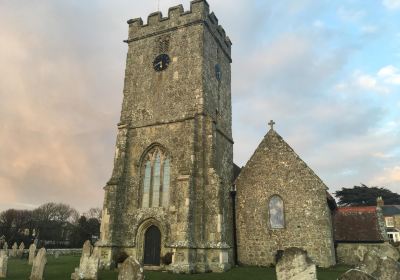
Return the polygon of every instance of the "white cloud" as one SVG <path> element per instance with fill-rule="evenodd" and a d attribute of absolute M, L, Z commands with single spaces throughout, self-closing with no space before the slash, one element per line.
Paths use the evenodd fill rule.
<path fill-rule="evenodd" d="M 395 10 L 400 9 L 400 0 L 383 0 L 383 5 L 387 8 L 391 10 Z"/>
<path fill-rule="evenodd" d="M 400 85 L 400 73 L 399 69 L 391 65 L 389 65 L 382 68 L 378 71 L 378 77 L 382 78 L 385 83 L 395 85 Z"/>

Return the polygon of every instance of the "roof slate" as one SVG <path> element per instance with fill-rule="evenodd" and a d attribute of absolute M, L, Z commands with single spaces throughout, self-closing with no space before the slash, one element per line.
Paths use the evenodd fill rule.
<path fill-rule="evenodd" d="M 379 227 L 377 210 L 375 206 L 367 206 L 363 207 L 342 207 L 337 209 L 334 214 L 334 237 L 335 241 L 340 242 L 383 242 L 384 240 Z"/>
<path fill-rule="evenodd" d="M 400 205 L 383 205 L 385 206 L 381 206 L 382 212 L 384 217 L 385 216 L 389 216 L 400 215 Z"/>

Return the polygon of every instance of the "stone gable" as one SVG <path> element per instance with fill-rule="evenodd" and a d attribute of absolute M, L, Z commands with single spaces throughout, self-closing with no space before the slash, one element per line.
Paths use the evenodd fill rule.
<path fill-rule="evenodd" d="M 279 251 L 291 247 L 297 247 L 306 250 L 312 260 L 321 266 L 332 266 L 335 262 L 332 229 L 331 213 L 327 203 L 326 186 L 320 179 L 280 136 L 277 132 L 271 129 L 267 134 L 241 172 L 236 181 L 237 193 L 237 220 L 238 254 L 240 263 L 251 265 L 269 265 L 275 262 L 275 254 Z M 273 218 L 269 208 L 270 199 L 274 196 L 279 197 L 283 202 L 284 223 L 283 227 L 273 228 L 269 220 Z"/>

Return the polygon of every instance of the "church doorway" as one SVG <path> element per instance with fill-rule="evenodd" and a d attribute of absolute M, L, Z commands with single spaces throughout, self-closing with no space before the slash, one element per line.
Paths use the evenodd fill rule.
<path fill-rule="evenodd" d="M 155 226 L 153 225 L 147 229 L 145 233 L 144 252 L 144 265 L 160 266 L 160 261 L 161 239 L 161 233 L 159 229 Z"/>

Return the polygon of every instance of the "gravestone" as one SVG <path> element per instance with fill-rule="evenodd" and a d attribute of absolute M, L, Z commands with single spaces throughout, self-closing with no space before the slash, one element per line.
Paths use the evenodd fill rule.
<path fill-rule="evenodd" d="M 57 259 L 59 258 L 60 254 L 59 250 L 58 252 L 57 250 L 54 255 L 54 258 Z"/>
<path fill-rule="evenodd" d="M 42 280 L 43 278 L 44 271 L 47 261 L 45 248 L 41 248 L 34 259 L 32 268 L 31 273 L 30 280 Z"/>
<path fill-rule="evenodd" d="M 277 280 L 317 280 L 316 267 L 312 260 L 307 256 L 307 252 L 299 248 L 292 247 L 284 251 L 282 257 L 277 262 L 276 266 L 276 270 Z"/>
<path fill-rule="evenodd" d="M 364 258 L 357 268 L 358 269 L 371 275 L 379 280 L 400 280 L 400 264 L 392 258 L 388 257 L 381 257 L 377 251 L 371 250 L 365 254 Z"/>
<path fill-rule="evenodd" d="M 97 248 L 94 249 L 89 240 L 88 240 L 83 244 L 82 254 L 79 267 L 75 268 L 75 272 L 71 274 L 71 279 L 75 280 L 84 279 L 97 280 L 98 275 L 99 261 L 100 261 Z"/>
<path fill-rule="evenodd" d="M 29 255 L 28 264 L 32 265 L 35 257 L 36 250 L 36 246 L 34 243 L 30 245 L 29 250 Z"/>
<path fill-rule="evenodd" d="M 339 277 L 338 280 L 376 280 L 376 278 L 375 278 L 369 274 L 366 273 L 360 270 L 355 269 L 351 269 L 346 272 Z"/>
<path fill-rule="evenodd" d="M 7 256 L 8 256 L 8 244 L 6 241 L 3 246 L 3 250 L 4 250 Z"/>
<path fill-rule="evenodd" d="M 118 280 L 144 280 L 144 272 L 142 267 L 138 261 L 134 258 L 131 256 L 124 261 L 120 268 L 118 276 Z"/>
<path fill-rule="evenodd" d="M 6 278 L 7 276 L 8 257 L 8 256 L 5 250 L 0 250 L 0 278 Z"/>
<path fill-rule="evenodd" d="M 15 242 L 12 247 L 11 256 L 12 257 L 17 257 L 18 246 L 16 242 Z"/>
<path fill-rule="evenodd" d="M 20 257 L 22 257 L 24 252 L 25 246 L 24 242 L 21 242 L 19 248 L 17 252 L 17 256 Z"/>

